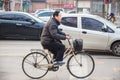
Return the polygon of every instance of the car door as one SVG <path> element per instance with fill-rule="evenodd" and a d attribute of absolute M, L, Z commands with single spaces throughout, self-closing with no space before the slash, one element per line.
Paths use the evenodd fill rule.
<path fill-rule="evenodd" d="M 66 32 L 65 33 L 70 35 L 73 39 L 78 38 L 79 34 L 79 29 L 77 28 L 78 24 L 77 22 L 78 18 L 75 16 L 71 17 L 62 17 L 61 23 L 62 24 L 58 27 L 64 31 L 62 32 Z M 66 44 L 68 46 L 67 42 L 64 42 L 64 44 Z"/>
<path fill-rule="evenodd" d="M 94 49 L 101 50 L 105 50 L 107 45 L 108 39 L 108 33 L 103 31 L 102 32 L 102 27 L 106 26 L 104 25 L 105 24 L 100 21 L 99 20 L 87 17 L 83 17 L 81 18 L 82 28 L 81 26 L 82 29 L 80 37 L 82 38 L 84 43 L 83 47 L 86 49 Z"/>
<path fill-rule="evenodd" d="M 29 16 L 25 14 L 15 14 L 16 20 L 17 20 L 16 23 L 17 32 L 20 38 L 21 37 L 23 39 L 38 39 L 39 34 L 40 30 L 40 28 L 38 24 L 37 26 L 37 22 L 33 23 L 29 20 L 33 20 L 34 22 L 34 19 L 33 19 Z"/>
<path fill-rule="evenodd" d="M 16 30 L 14 23 L 14 14 L 10 13 L 1 13 L 0 16 L 0 37 L 3 38 L 10 39 L 14 39 L 16 35 L 16 33 L 15 30 L 16 32 L 15 28 Z"/>

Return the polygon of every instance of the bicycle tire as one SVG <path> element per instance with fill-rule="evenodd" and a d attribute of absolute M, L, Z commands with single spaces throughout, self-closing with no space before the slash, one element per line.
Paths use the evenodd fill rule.
<path fill-rule="evenodd" d="M 29 77 L 33 79 L 38 79 L 41 78 L 47 74 L 48 71 L 48 68 L 45 69 L 45 72 L 42 74 L 39 71 L 42 70 L 42 69 L 35 67 L 35 64 L 36 62 L 32 62 L 32 60 L 34 61 L 34 60 L 37 60 L 39 62 L 39 58 L 38 57 L 40 57 L 43 58 L 43 60 L 45 60 L 45 61 L 43 61 L 43 63 L 45 64 L 46 61 L 46 64 L 48 64 L 49 62 L 47 58 L 45 55 L 39 52 L 31 52 L 31 53 L 29 53 L 28 55 L 25 56 L 22 62 L 22 69 L 26 76 L 27 75 Z M 35 71 L 33 71 L 33 70 L 36 70 L 36 72 L 37 72 L 37 69 L 39 73 L 34 73 Z M 28 66 L 25 66 L 25 65 L 30 64 Z M 34 56 L 35 54 L 37 57 Z M 30 61 L 29 59 L 31 59 Z M 33 68 L 33 70 L 31 68 Z M 27 70 L 29 71 L 27 72 Z M 37 58 L 37 59 L 34 58 Z M 42 63 L 42 60 L 41 60 Z M 27 62 L 27 61 L 29 61 Z M 38 56 L 37 55 L 38 55 Z M 33 56 L 34 56 L 34 57 Z M 43 69 L 44 70 L 44 69 Z M 30 71 L 31 71 L 31 72 Z"/>
<path fill-rule="evenodd" d="M 95 67 L 95 63 L 94 60 L 91 55 L 89 55 L 88 53 L 81 53 L 81 52 L 78 52 L 75 54 L 75 57 L 74 57 L 74 55 L 71 56 L 69 59 L 67 63 L 67 68 L 71 75 L 74 76 L 74 77 L 83 79 L 83 78 L 85 78 L 91 75 L 94 70 Z M 79 59 L 79 61 L 83 61 L 82 63 L 79 62 L 80 64 L 77 63 L 77 66 L 75 66 L 75 62 L 77 62 L 78 60 Z M 73 68 L 71 68 L 71 63 L 74 62 Z M 87 65 L 85 66 L 85 64 L 91 64 L 87 66 Z M 89 67 L 90 67 L 90 71 L 88 72 Z M 77 58 L 77 61 L 75 60 L 75 57 Z M 79 57 L 83 59 L 79 59 Z M 90 63 L 87 63 L 87 62 L 90 62 Z M 88 58 L 89 60 L 87 60 Z M 91 68 L 90 66 L 92 66 Z M 79 70 L 81 71 L 79 72 Z M 80 68 L 78 69 L 78 68 Z M 82 70 L 82 69 L 84 69 Z M 73 72 L 73 71 L 75 71 Z M 84 62 L 84 63 L 83 62 Z M 75 70 L 76 70 L 76 71 Z M 79 72 L 79 73 L 78 72 Z"/>

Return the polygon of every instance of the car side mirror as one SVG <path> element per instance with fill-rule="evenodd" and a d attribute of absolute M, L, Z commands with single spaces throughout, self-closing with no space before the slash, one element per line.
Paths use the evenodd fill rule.
<path fill-rule="evenodd" d="M 31 22 L 33 24 L 35 24 L 35 20 L 31 19 L 27 19 L 26 21 Z"/>
<path fill-rule="evenodd" d="M 107 32 L 108 30 L 106 26 L 102 26 L 102 30 L 103 32 Z"/>
<path fill-rule="evenodd" d="M 37 23 L 36 22 L 36 21 L 32 19 L 29 21 L 33 24 Z"/>

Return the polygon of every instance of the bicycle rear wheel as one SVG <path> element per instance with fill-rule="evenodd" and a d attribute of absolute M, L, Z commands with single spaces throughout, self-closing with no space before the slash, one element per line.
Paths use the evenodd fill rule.
<path fill-rule="evenodd" d="M 67 63 L 67 66 L 68 70 L 72 76 L 76 77 L 77 78 L 85 78 L 92 74 L 93 70 L 94 72 L 95 64 L 93 58 L 88 54 L 87 53 L 83 53 L 77 52 L 77 53 L 74 57 L 74 55 L 70 57 Z"/>
<path fill-rule="evenodd" d="M 37 52 L 33 52 L 25 56 L 22 62 L 22 68 L 24 73 L 29 77 L 33 79 L 38 79 L 46 75 L 48 71 L 48 67 L 40 66 L 38 65 L 44 64 L 48 64 L 49 63 L 47 58 L 46 57 L 46 56 L 41 53 Z"/>

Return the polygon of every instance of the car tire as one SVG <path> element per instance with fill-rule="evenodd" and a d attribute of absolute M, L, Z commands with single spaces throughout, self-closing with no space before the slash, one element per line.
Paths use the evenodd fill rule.
<path fill-rule="evenodd" d="M 112 47 L 112 51 L 113 55 L 118 56 L 120 56 L 120 42 L 115 42 L 117 43 L 114 43 Z"/>

